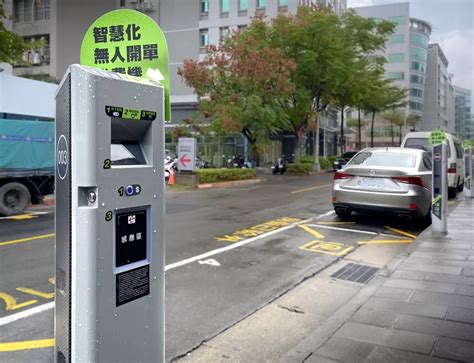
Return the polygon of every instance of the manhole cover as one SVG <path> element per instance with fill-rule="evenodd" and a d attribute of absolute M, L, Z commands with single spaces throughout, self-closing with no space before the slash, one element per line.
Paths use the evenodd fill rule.
<path fill-rule="evenodd" d="M 331 275 L 331 277 L 339 279 L 363 284 L 368 282 L 376 273 L 380 269 L 373 267 L 359 264 L 349 263 Z"/>

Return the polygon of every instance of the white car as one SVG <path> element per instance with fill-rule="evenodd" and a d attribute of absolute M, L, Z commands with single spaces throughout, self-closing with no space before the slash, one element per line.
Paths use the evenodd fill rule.
<path fill-rule="evenodd" d="M 448 144 L 447 150 L 448 158 L 447 166 L 448 168 L 448 198 L 455 198 L 458 191 L 462 191 L 464 184 L 464 168 L 463 153 L 460 140 L 448 133 L 446 133 Z M 401 145 L 402 148 L 408 148 L 421 149 L 427 151 L 431 156 L 432 152 L 432 146 L 430 145 L 428 140 L 430 132 L 409 132 L 404 138 Z"/>

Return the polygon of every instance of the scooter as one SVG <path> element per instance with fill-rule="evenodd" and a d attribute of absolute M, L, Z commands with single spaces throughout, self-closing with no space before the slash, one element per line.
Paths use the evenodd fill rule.
<path fill-rule="evenodd" d="M 279 157 L 275 165 L 272 165 L 271 170 L 272 170 L 272 174 L 275 175 L 279 173 L 282 175 L 286 172 L 287 168 L 287 164 L 286 160 L 282 157 L 280 159 Z"/>

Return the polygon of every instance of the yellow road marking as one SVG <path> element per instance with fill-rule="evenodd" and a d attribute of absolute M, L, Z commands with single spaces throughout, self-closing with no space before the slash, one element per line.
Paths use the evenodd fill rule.
<path fill-rule="evenodd" d="M 16 290 L 21 292 L 41 297 L 46 299 L 50 299 L 54 297 L 54 293 L 46 293 L 36 290 L 23 287 L 20 287 L 16 288 Z"/>
<path fill-rule="evenodd" d="M 49 238 L 55 236 L 54 232 L 50 234 L 40 235 L 31 237 L 14 240 L 0 242 L 0 246 L 10 245 L 14 244 L 27 242 L 35 240 Z"/>
<path fill-rule="evenodd" d="M 404 231 L 387 226 L 385 226 L 385 228 L 391 231 L 408 237 L 413 239 L 417 238 L 417 236 Z"/>
<path fill-rule="evenodd" d="M 48 282 L 51 284 L 55 285 L 55 277 L 52 277 L 48 279 Z"/>
<path fill-rule="evenodd" d="M 297 225 L 301 228 L 317 238 L 318 238 L 322 239 L 326 237 L 325 236 L 321 234 L 307 226 L 300 224 L 302 225 Z"/>
<path fill-rule="evenodd" d="M 7 311 L 20 309 L 21 308 L 37 303 L 37 300 L 32 300 L 28 301 L 18 304 L 16 303 L 16 299 L 10 295 L 2 292 L 0 292 L 0 299 L 3 299 L 5 303 L 6 309 Z"/>
<path fill-rule="evenodd" d="M 55 343 L 55 339 L 44 339 L 42 340 L 34 340 L 26 341 L 12 342 L 0 343 L 0 352 L 7 352 L 23 350 L 54 347 Z"/>
<path fill-rule="evenodd" d="M 358 244 L 362 245 L 369 244 L 394 244 L 405 243 L 409 243 L 413 242 L 413 239 L 402 239 L 398 240 L 372 240 L 362 241 L 358 241 Z"/>
<path fill-rule="evenodd" d="M 328 225 L 334 225 L 332 224 L 336 225 L 341 224 L 341 225 L 346 224 L 355 224 L 355 222 L 351 222 L 347 221 L 346 222 L 340 221 L 329 222 L 325 222 L 321 221 L 320 223 L 319 221 L 315 223 L 319 224 Z"/>
<path fill-rule="evenodd" d="M 291 194 L 303 192 L 312 190 L 319 189 L 333 185 L 331 184 L 327 184 L 325 185 L 317 186 L 303 189 L 294 191 L 291 192 Z"/>
<path fill-rule="evenodd" d="M 5 219 L 14 220 L 23 220 L 37 218 L 39 217 L 37 215 L 27 214 L 22 214 L 24 215 L 10 216 Z"/>
<path fill-rule="evenodd" d="M 299 249 L 306 251 L 321 253 L 336 256 L 341 256 L 346 254 L 355 248 L 353 246 L 347 245 L 341 243 L 333 242 L 328 242 L 315 240 L 311 242 L 299 247 Z"/>

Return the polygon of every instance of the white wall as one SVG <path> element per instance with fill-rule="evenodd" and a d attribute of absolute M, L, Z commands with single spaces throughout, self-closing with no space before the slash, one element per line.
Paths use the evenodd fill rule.
<path fill-rule="evenodd" d="M 8 113 L 32 116 L 54 118 L 55 116 L 55 94 L 57 85 L 49 83 L 32 80 L 0 73 L 0 113 Z"/>

